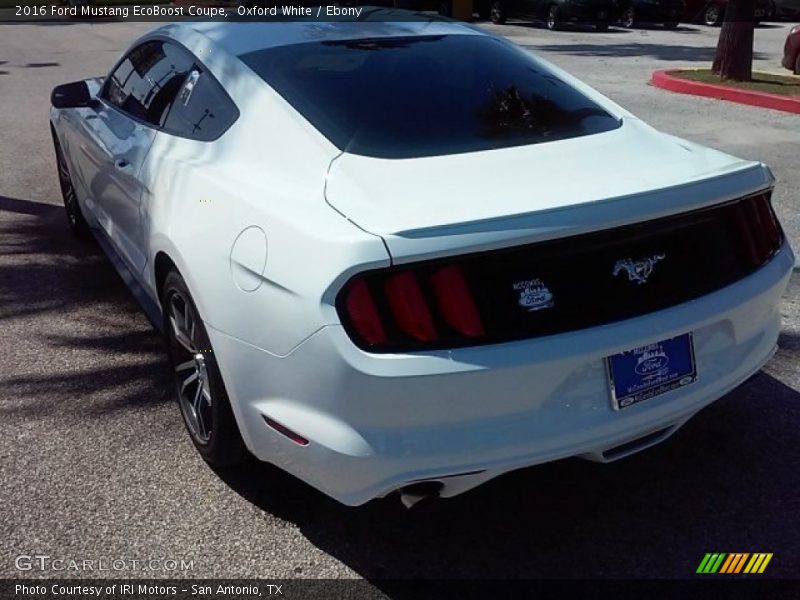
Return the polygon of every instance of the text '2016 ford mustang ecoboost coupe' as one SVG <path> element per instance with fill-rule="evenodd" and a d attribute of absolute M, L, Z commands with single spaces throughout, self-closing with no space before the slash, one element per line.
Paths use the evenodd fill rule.
<path fill-rule="evenodd" d="M 572 456 L 610 462 L 664 440 L 697 412 L 756 373 L 774 352 L 780 326 L 779 303 L 795 261 L 769 200 L 774 181 L 769 169 L 656 131 L 575 78 L 503 39 L 453 21 L 410 23 L 186 23 L 163 26 L 137 40 L 105 77 L 58 86 L 52 96 L 51 124 L 67 216 L 78 235 L 95 235 L 167 339 L 181 413 L 198 452 L 213 465 L 233 464 L 249 453 L 277 465 L 344 503 L 355 505 L 399 490 L 407 504 L 427 495 L 453 496 L 512 469 Z"/>

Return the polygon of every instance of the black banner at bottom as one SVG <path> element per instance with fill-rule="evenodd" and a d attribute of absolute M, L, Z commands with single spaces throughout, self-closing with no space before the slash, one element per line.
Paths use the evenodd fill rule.
<path fill-rule="evenodd" d="M 200 579 L 8 579 L 0 580 L 0 599 L 37 600 L 84 600 L 91 599 L 114 600 L 216 600 L 224 598 L 251 599 L 257 598 L 297 600 L 313 599 L 370 600 L 374 599 L 509 598 L 553 599 L 578 598 L 582 600 L 600 599 L 641 598 L 649 600 L 663 598 L 681 600 L 722 598 L 728 599 L 746 598 L 778 600 L 800 598 L 800 580 L 710 577 L 685 580 L 523 580 L 516 579 L 496 580 L 307 580 L 303 579 L 283 580 L 256 579 L 248 580 Z"/>

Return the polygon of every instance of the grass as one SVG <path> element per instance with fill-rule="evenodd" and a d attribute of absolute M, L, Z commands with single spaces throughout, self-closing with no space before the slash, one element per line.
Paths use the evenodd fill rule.
<path fill-rule="evenodd" d="M 792 97 L 800 97 L 800 77 L 787 76 L 756 72 L 753 72 L 753 80 L 748 82 L 729 80 L 721 80 L 708 69 L 676 71 L 671 73 L 673 76 L 684 79 L 741 89 Z"/>

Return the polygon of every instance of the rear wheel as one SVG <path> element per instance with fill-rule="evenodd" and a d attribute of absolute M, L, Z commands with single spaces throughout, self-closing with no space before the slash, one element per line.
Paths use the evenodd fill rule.
<path fill-rule="evenodd" d="M 711 1 L 707 6 L 704 11 L 703 16 L 703 20 L 704 24 L 711 26 L 715 26 L 721 24 L 722 13 L 721 9 L 719 5 Z"/>
<path fill-rule="evenodd" d="M 491 22 L 497 24 L 504 24 L 506 21 L 506 13 L 504 5 L 501 0 L 492 0 L 490 7 L 489 14 Z"/>
<path fill-rule="evenodd" d="M 636 20 L 635 16 L 635 9 L 631 6 L 627 6 L 623 11 L 620 19 L 622 26 L 628 28 L 632 28 L 635 24 Z"/>
<path fill-rule="evenodd" d="M 70 172 L 63 152 L 57 138 L 53 134 L 53 139 L 57 162 L 59 182 L 68 222 L 71 230 L 76 237 L 86 240 L 90 238 L 90 229 L 82 213 L 72 181 Z"/>
<path fill-rule="evenodd" d="M 554 4 L 549 6 L 547 16 L 546 25 L 548 30 L 555 31 L 561 28 L 561 19 L 560 10 L 558 6 Z"/>
<path fill-rule="evenodd" d="M 196 448 L 206 462 L 215 466 L 230 466 L 242 462 L 247 454 L 227 396 L 208 335 L 185 283 L 179 274 L 173 270 L 166 277 L 162 297 L 169 354 L 179 406 L 185 425 Z"/>
<path fill-rule="evenodd" d="M 667 22 L 665 23 L 664 24 L 664 28 L 667 29 L 676 29 L 680 23 L 676 22 Z"/>
<path fill-rule="evenodd" d="M 601 32 L 606 31 L 610 28 L 608 23 L 598 23 L 594 25 L 596 30 Z"/>
<path fill-rule="evenodd" d="M 794 68 L 794 74 L 796 75 L 800 75 L 800 52 L 796 58 Z"/>

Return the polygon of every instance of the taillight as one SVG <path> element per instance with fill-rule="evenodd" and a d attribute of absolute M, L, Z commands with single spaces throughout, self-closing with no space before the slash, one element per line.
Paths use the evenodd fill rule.
<path fill-rule="evenodd" d="M 479 315 L 471 294 L 467 286 L 460 268 L 455 265 L 449 265 L 438 270 L 432 274 L 431 281 L 432 287 L 443 316 L 448 325 L 465 336 L 472 337 L 478 337 L 484 335 L 484 329 Z"/>
<path fill-rule="evenodd" d="M 353 327 L 360 337 L 366 344 L 371 346 L 383 344 L 388 340 L 379 315 L 369 290 L 364 280 L 357 279 L 350 285 L 345 302 L 346 310 Z"/>
<path fill-rule="evenodd" d="M 738 205 L 736 214 L 737 226 L 741 241 L 750 263 L 754 266 L 760 266 L 772 257 L 779 249 L 783 239 L 781 229 L 770 203 L 768 193 L 742 200 Z"/>
<path fill-rule="evenodd" d="M 460 267 L 456 265 L 379 271 L 356 277 L 347 284 L 342 295 L 343 300 L 339 305 L 342 320 L 357 345 L 370 350 L 391 351 L 413 350 L 452 345 L 464 345 L 468 340 L 482 337 L 485 332 L 476 304 Z"/>
<path fill-rule="evenodd" d="M 384 282 L 385 292 L 392 314 L 399 329 L 419 341 L 428 342 L 435 340 L 437 335 L 430 312 L 415 276 L 411 271 L 405 271 L 388 277 Z"/>
<path fill-rule="evenodd" d="M 771 256 L 780 246 L 782 242 L 782 231 L 775 214 L 771 206 L 768 195 L 762 195 L 755 201 L 760 218 L 760 224 L 762 228 L 762 233 L 766 241 L 768 255 Z"/>

